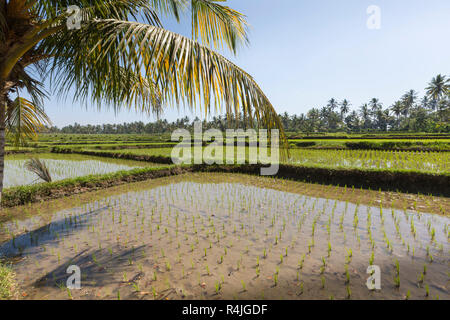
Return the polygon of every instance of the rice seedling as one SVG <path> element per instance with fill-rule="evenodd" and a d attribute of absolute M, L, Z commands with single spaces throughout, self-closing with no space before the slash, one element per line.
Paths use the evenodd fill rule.
<path fill-rule="evenodd" d="M 303 266 L 305 258 L 305 254 L 304 253 L 299 261 L 298 266 L 298 267 L 300 270 L 303 269 Z"/>
<path fill-rule="evenodd" d="M 221 284 L 220 282 L 216 282 L 215 285 L 215 291 L 217 295 L 218 295 L 221 289 Z"/>
<path fill-rule="evenodd" d="M 347 299 L 350 299 L 352 294 L 352 292 L 349 285 L 347 285 L 346 288 Z"/>
<path fill-rule="evenodd" d="M 350 274 L 348 269 L 348 265 L 346 263 L 345 268 L 345 273 L 346 279 L 345 283 L 347 284 L 350 283 Z"/>
<path fill-rule="evenodd" d="M 70 289 L 68 287 L 67 290 L 68 298 L 71 300 L 73 300 L 73 297 Z"/>

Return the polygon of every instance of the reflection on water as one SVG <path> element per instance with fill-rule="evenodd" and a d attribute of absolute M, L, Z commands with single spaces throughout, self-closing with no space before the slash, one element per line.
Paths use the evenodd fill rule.
<path fill-rule="evenodd" d="M 130 170 L 138 167 L 137 166 L 133 166 L 106 162 L 98 160 L 72 160 L 50 159 L 43 159 L 42 161 L 46 164 L 48 168 L 53 181 L 63 180 L 64 179 L 96 174 L 105 174 L 125 170 Z M 5 188 L 38 183 L 42 183 L 43 181 L 37 177 L 37 175 L 25 169 L 25 164 L 27 160 L 5 160 L 5 167 L 4 186 Z"/>
<path fill-rule="evenodd" d="M 347 294 L 346 286 L 351 285 L 353 298 L 400 299 L 409 290 L 413 298 L 424 298 L 424 284 L 418 286 L 417 280 L 426 264 L 426 284 L 441 298 L 450 298 L 447 285 L 449 254 L 449 217 L 411 211 L 360 205 L 348 202 L 317 198 L 236 183 L 201 183 L 186 181 L 110 197 L 75 208 L 55 213 L 51 220 L 36 216 L 26 220 L 5 223 L 1 230 L 11 238 L 0 246 L 0 255 L 8 257 L 19 256 L 23 258 L 13 267 L 31 298 L 67 298 L 65 291 L 60 289 L 64 282 L 66 265 L 77 264 L 83 269 L 87 293 L 73 292 L 75 298 L 114 299 L 119 289 L 123 298 L 142 298 L 137 292 L 167 292 L 168 297 L 175 299 L 205 297 L 211 299 L 232 297 L 259 299 L 262 291 L 265 298 L 311 299 L 345 298 Z M 365 288 L 366 270 L 371 260 L 383 270 L 383 292 L 371 293 Z M 394 282 L 396 261 L 400 262 L 401 287 L 396 289 Z M 216 281 L 223 281 L 222 291 L 215 295 L 214 289 Z M 350 270 L 352 281 L 347 285 L 345 266 Z M 242 282 L 246 283 L 246 290 L 242 291 Z M 148 293 L 145 298 L 156 298 Z"/>

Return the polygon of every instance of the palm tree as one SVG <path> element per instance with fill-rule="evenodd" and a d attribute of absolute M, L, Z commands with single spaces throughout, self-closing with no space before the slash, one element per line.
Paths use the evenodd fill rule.
<path fill-rule="evenodd" d="M 349 111 L 350 110 L 349 108 L 351 104 L 350 103 L 347 99 L 344 99 L 340 105 L 341 105 L 340 111 L 341 115 L 341 121 Z"/>
<path fill-rule="evenodd" d="M 403 103 L 400 101 L 396 101 L 391 107 L 392 112 L 393 112 L 396 117 L 397 121 L 396 120 L 397 125 L 397 129 L 399 129 L 400 123 L 400 115 L 402 114 L 404 107 L 403 108 Z"/>
<path fill-rule="evenodd" d="M 369 105 L 371 109 L 372 114 L 376 114 L 377 112 L 381 110 L 382 106 L 382 105 L 379 100 L 380 99 L 374 98 L 373 97 L 369 103 Z"/>
<path fill-rule="evenodd" d="M 410 111 L 414 108 L 417 98 L 417 94 L 415 90 L 411 90 L 409 91 L 403 95 L 402 99 L 403 109 L 403 115 L 408 118 L 408 130 L 410 126 L 410 117 L 407 116 L 412 112 Z"/>
<path fill-rule="evenodd" d="M 331 98 L 328 102 L 327 107 L 328 107 L 330 111 L 334 111 L 338 106 L 338 103 L 336 99 L 335 98 Z"/>
<path fill-rule="evenodd" d="M 363 104 L 360 108 L 360 114 L 363 121 L 364 129 L 368 129 L 370 126 L 370 114 L 369 107 L 367 104 Z"/>
<path fill-rule="evenodd" d="M 432 101 L 433 110 L 434 109 L 438 108 L 438 113 L 441 120 L 443 120 L 443 111 L 442 113 L 443 108 L 442 106 L 446 104 L 441 102 L 443 98 L 450 95 L 450 79 L 446 79 L 446 77 L 439 74 L 433 78 L 426 89 L 426 92 Z"/>
<path fill-rule="evenodd" d="M 433 104 L 431 102 L 430 104 L 430 100 L 428 96 L 424 96 L 421 101 L 420 103 L 421 107 L 423 107 L 425 109 L 430 109 L 430 106 L 431 108 Z"/>
<path fill-rule="evenodd" d="M 71 4 L 80 8 L 79 14 L 69 13 L 66 0 L 0 0 L 0 198 L 3 187 L 3 176 L 6 112 L 12 103 L 11 94 L 25 91 L 33 98 L 29 102 L 41 110 L 45 96 L 41 81 L 46 78 L 51 80 L 52 89 L 62 97 L 66 97 L 73 92 L 73 99 L 87 105 L 92 104 L 99 108 L 110 107 L 117 111 L 122 108 L 133 109 L 146 114 L 162 112 L 165 107 L 184 105 L 192 109 L 198 106 L 208 115 L 212 108 L 225 109 L 227 115 L 236 115 L 242 110 L 251 123 L 253 119 L 270 129 L 281 128 L 281 138 L 287 146 L 282 125 L 273 106 L 253 78 L 243 70 L 213 50 L 224 48 L 236 54 L 238 48 L 248 43 L 246 19 L 244 15 L 224 5 L 219 0 L 71 0 Z M 164 16 L 180 20 L 181 14 L 188 9 L 192 12 L 192 39 L 185 37 L 163 28 L 160 17 Z M 75 23 L 78 17 L 82 17 L 80 28 Z"/>
<path fill-rule="evenodd" d="M 438 74 L 437 76 L 433 78 L 426 89 L 427 90 L 426 92 L 430 99 L 434 100 L 438 103 L 442 98 L 443 97 L 449 94 L 450 90 L 450 79 L 446 79 L 446 77 L 441 75 L 442 74 Z"/>

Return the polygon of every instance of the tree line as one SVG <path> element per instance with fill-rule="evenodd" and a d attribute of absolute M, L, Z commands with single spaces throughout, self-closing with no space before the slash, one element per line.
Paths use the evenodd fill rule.
<path fill-rule="evenodd" d="M 375 98 L 353 110 L 351 102 L 347 99 L 340 101 L 332 97 L 325 106 L 312 108 L 306 114 L 292 115 L 285 113 L 279 115 L 285 130 L 289 132 L 303 132 L 307 133 L 322 132 L 349 132 L 353 133 L 398 131 L 402 132 L 450 132 L 450 78 L 442 75 L 436 75 L 426 87 L 426 94 L 422 97 L 414 90 L 409 90 L 390 106 L 384 107 L 380 100 Z M 196 118 L 191 121 L 187 116 L 172 122 L 165 120 L 146 123 L 141 121 L 137 122 L 119 124 L 85 125 L 76 124 L 67 126 L 60 129 L 56 127 L 48 128 L 48 132 L 55 133 L 80 134 L 159 134 L 170 133 L 177 129 L 192 129 L 194 121 L 200 120 Z M 205 129 L 214 128 L 222 130 L 235 127 L 244 128 L 250 127 L 243 114 L 238 114 L 237 117 L 229 118 L 225 116 L 216 116 L 202 122 Z"/>

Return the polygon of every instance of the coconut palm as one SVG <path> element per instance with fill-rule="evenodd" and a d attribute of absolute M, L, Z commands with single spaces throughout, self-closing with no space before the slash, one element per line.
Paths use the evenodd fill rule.
<path fill-rule="evenodd" d="M 364 129 L 368 129 L 370 126 L 371 122 L 370 117 L 370 113 L 368 104 L 362 104 L 364 105 L 360 106 L 360 114 L 363 121 Z"/>
<path fill-rule="evenodd" d="M 407 116 L 410 115 L 410 114 L 415 105 L 417 98 L 417 94 L 415 90 L 411 90 L 409 91 L 403 95 L 402 99 L 403 107 L 403 114 L 408 120 L 408 130 L 410 127 L 410 117 Z"/>
<path fill-rule="evenodd" d="M 430 109 L 432 106 L 432 104 L 428 96 L 424 96 L 421 101 L 420 104 L 422 108 L 426 109 Z"/>
<path fill-rule="evenodd" d="M 437 76 L 433 78 L 426 89 L 427 90 L 426 92 L 430 99 L 434 100 L 438 103 L 443 97 L 449 94 L 450 90 L 450 79 L 446 79 L 446 77 L 441 75 L 442 74 L 438 74 Z"/>
<path fill-rule="evenodd" d="M 335 98 L 331 98 L 328 102 L 327 107 L 328 107 L 330 111 L 334 111 L 338 106 L 338 103 L 336 99 Z"/>
<path fill-rule="evenodd" d="M 341 119 L 344 119 L 345 115 L 349 112 L 350 109 L 349 108 L 351 104 L 350 103 L 347 99 L 345 99 L 341 102 L 340 107 L 341 105 L 340 109 Z"/>
<path fill-rule="evenodd" d="M 266 96 L 251 76 L 212 49 L 227 49 L 234 53 L 241 47 L 248 43 L 246 19 L 244 15 L 226 6 L 223 0 L 0 0 L 0 195 L 2 191 L 6 111 L 11 102 L 10 96 L 23 90 L 31 96 L 30 103 L 42 109 L 44 95 L 40 80 L 49 79 L 52 89 L 61 97 L 67 97 L 69 93 L 73 94 L 74 101 L 95 105 L 99 108 L 111 107 L 116 111 L 122 108 L 133 109 L 146 114 L 162 112 L 166 106 L 186 106 L 192 109 L 199 107 L 208 115 L 213 109 L 225 110 L 228 115 L 235 115 L 242 111 L 251 124 L 254 120 L 268 128 L 281 128 L 281 138 L 286 142 L 281 123 L 274 108 Z M 163 28 L 160 16 L 170 17 L 178 21 L 186 10 L 190 10 L 192 17 L 192 38 L 188 38 Z M 68 4 L 78 6 L 68 11 Z"/>
<path fill-rule="evenodd" d="M 396 117 L 397 121 L 396 120 L 397 126 L 396 124 L 398 130 L 399 129 L 400 123 L 400 116 L 402 115 L 404 107 L 403 108 L 403 103 L 400 101 L 396 101 L 391 107 L 392 112 L 393 112 Z"/>
<path fill-rule="evenodd" d="M 382 105 L 378 98 L 372 98 L 370 102 L 369 101 L 369 105 L 371 109 L 372 114 L 376 115 L 375 114 L 382 109 Z"/>

